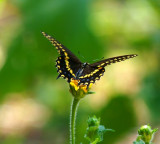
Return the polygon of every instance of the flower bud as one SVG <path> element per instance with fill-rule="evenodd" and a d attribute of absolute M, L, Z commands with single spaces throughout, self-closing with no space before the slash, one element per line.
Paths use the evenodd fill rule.
<path fill-rule="evenodd" d="M 88 120 L 88 125 L 89 127 L 93 126 L 97 126 L 97 128 L 100 124 L 100 119 L 99 119 L 95 116 L 91 117 L 89 117 Z"/>
<path fill-rule="evenodd" d="M 138 130 L 138 134 L 139 134 L 141 139 L 146 143 L 150 143 L 152 140 L 154 136 L 154 134 L 158 129 L 157 128 L 152 130 L 150 126 L 149 125 L 145 125 L 143 126 Z"/>

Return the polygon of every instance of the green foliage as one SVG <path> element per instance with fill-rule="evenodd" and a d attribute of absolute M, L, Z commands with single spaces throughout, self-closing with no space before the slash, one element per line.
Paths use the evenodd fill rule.
<path fill-rule="evenodd" d="M 115 131 L 111 129 L 107 129 L 102 125 L 100 125 L 100 118 L 98 118 L 95 116 L 91 117 L 89 117 L 88 120 L 88 126 L 86 131 L 85 138 L 92 144 L 96 144 L 102 141 L 103 141 L 103 137 L 104 133 L 108 131 L 113 131 L 111 132 Z"/>
<path fill-rule="evenodd" d="M 159 65 L 157 70 L 153 73 L 152 72 L 147 75 L 144 79 L 142 83 L 142 88 L 140 94 L 140 95 L 144 100 L 149 108 L 151 112 L 151 116 L 152 120 L 157 121 L 159 121 L 160 117 L 159 113 L 160 109 L 160 103 L 159 105 L 160 99 L 160 77 L 159 73 L 160 69 L 160 65 Z M 160 60 L 160 59 L 158 60 L 159 62 Z"/>
<path fill-rule="evenodd" d="M 114 95 L 114 98 L 111 99 L 106 106 L 105 106 L 101 112 L 100 117 L 104 119 L 100 120 L 102 121 L 104 125 L 108 125 L 112 128 L 116 130 L 116 133 L 109 133 L 103 137 L 106 139 L 101 143 L 106 144 L 111 144 L 115 142 L 115 141 L 119 139 L 119 137 L 123 136 L 123 134 L 127 133 L 131 128 L 136 126 L 136 118 L 134 110 L 133 103 L 132 99 L 131 99 L 126 96 L 121 94 L 122 95 Z"/>
<path fill-rule="evenodd" d="M 133 144 L 146 144 L 141 140 L 139 141 L 134 141 Z"/>
<path fill-rule="evenodd" d="M 92 91 L 88 91 L 87 95 L 88 94 L 94 94 L 96 93 Z"/>

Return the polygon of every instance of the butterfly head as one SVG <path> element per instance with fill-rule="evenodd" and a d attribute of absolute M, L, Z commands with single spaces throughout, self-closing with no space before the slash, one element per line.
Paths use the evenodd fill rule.
<path fill-rule="evenodd" d="M 82 64 L 82 68 L 85 68 L 89 63 L 86 62 Z"/>

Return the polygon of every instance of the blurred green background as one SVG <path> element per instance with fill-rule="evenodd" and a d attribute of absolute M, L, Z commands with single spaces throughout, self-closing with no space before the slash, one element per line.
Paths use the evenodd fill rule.
<path fill-rule="evenodd" d="M 0 144 L 65 144 L 69 143 L 69 114 L 72 97 L 69 91 L 69 84 L 63 79 L 56 80 L 57 74 L 55 66 L 55 61 L 58 55 L 56 50 L 47 39 L 42 36 L 41 30 L 53 36 L 68 48 L 84 62 L 86 61 L 91 63 L 96 59 L 103 57 L 107 58 L 110 57 L 134 53 L 139 55 L 136 58 L 112 65 L 106 68 L 105 75 L 91 89 L 97 93 L 89 95 L 82 100 L 79 107 L 77 119 L 76 134 L 76 144 L 84 143 L 85 144 L 89 143 L 84 139 L 84 135 L 87 125 L 87 117 L 94 115 L 101 117 L 101 123 L 107 127 L 117 131 L 113 133 L 105 133 L 103 144 L 128 144 L 133 142 L 136 138 L 138 127 L 144 124 L 151 124 L 153 128 L 160 127 L 160 0 L 92 0 L 41 0 L 37 1 L 33 0 L 0 0 Z M 158 136 L 160 132 L 158 132 L 154 142 L 159 143 L 160 139 Z M 85 61 L 81 56 L 85 56 Z M 81 55 L 77 54 L 79 50 Z"/>

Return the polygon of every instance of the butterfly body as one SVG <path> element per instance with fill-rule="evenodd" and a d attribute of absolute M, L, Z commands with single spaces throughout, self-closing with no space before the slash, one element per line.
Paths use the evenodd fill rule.
<path fill-rule="evenodd" d="M 76 75 L 75 79 L 79 79 L 80 76 L 82 76 L 82 74 L 84 70 L 84 68 L 85 70 L 88 65 L 88 63 L 83 63 L 76 73 Z"/>
<path fill-rule="evenodd" d="M 72 79 L 78 80 L 78 84 L 81 85 L 87 85 L 87 87 L 88 87 L 90 83 L 95 83 L 95 81 L 100 79 L 101 75 L 102 77 L 105 71 L 105 67 L 113 63 L 119 62 L 138 56 L 135 54 L 126 55 L 114 57 L 102 60 L 98 62 L 90 64 L 86 62 L 84 63 L 83 63 L 68 49 L 59 42 L 49 35 L 44 32 L 41 33 L 55 46 L 55 47 L 60 55 L 57 59 L 56 62 L 57 71 L 59 74 L 57 78 L 62 77 L 68 81 L 70 83 Z"/>

